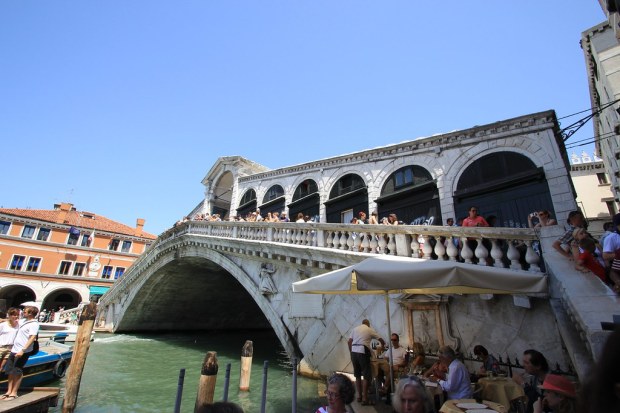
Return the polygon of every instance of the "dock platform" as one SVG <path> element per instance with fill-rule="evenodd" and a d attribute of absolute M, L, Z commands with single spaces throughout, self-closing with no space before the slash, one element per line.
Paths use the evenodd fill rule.
<path fill-rule="evenodd" d="M 57 406 L 59 397 L 60 389 L 56 387 L 35 387 L 20 389 L 18 398 L 11 400 L 0 400 L 0 413 L 10 412 L 13 413 L 43 413 L 48 412 L 48 408 Z"/>

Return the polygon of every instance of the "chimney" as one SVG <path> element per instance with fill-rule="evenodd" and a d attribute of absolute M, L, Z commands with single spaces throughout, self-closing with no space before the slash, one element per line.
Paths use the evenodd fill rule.
<path fill-rule="evenodd" d="M 137 236 L 141 236 L 145 222 L 145 220 L 141 218 L 138 218 L 136 222 L 136 226 L 134 234 Z"/>
<path fill-rule="evenodd" d="M 68 212 L 72 210 L 73 205 L 70 203 L 61 203 L 58 208 L 60 212 L 58 216 L 58 223 L 66 223 L 68 222 L 67 218 Z"/>

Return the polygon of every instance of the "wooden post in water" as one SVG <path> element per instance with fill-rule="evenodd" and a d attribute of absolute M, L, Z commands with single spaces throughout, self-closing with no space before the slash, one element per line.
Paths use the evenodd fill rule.
<path fill-rule="evenodd" d="M 91 336 L 96 316 L 97 306 L 96 302 L 91 302 L 83 307 L 78 324 L 79 326 L 73 350 L 73 354 L 65 385 L 65 394 L 62 407 L 62 413 L 73 413 L 76 406 L 82 375 L 90 345 Z"/>
<path fill-rule="evenodd" d="M 206 353 L 206 355 L 203 362 L 195 406 L 195 412 L 199 411 L 207 405 L 213 403 L 215 386 L 218 372 L 217 353 L 212 351 Z"/>
<path fill-rule="evenodd" d="M 250 391 L 250 380 L 251 370 L 253 351 L 253 342 L 247 339 L 242 349 L 240 371 L 240 382 L 239 389 L 242 391 Z"/>

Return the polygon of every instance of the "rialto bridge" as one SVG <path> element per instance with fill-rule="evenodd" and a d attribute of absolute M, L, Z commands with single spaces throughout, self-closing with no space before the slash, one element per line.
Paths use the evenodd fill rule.
<path fill-rule="evenodd" d="M 551 251 L 544 256 L 549 288 L 548 293 L 531 296 L 468 295 L 422 296 L 391 295 L 390 317 L 393 331 L 400 334 L 405 345 L 420 341 L 431 352 L 441 344 L 451 344 L 468 355 L 475 344 L 482 344 L 496 353 L 512 358 L 520 356 L 523 350 L 534 347 L 545 353 L 553 363 L 581 374 L 597 355 L 607 333 L 601 329 L 600 321 L 611 321 L 612 314 L 620 314 L 620 304 L 616 295 L 593 276 L 589 277 L 575 271 L 572 263 L 552 251 L 551 244 L 562 231 L 560 227 L 545 227 L 541 234 L 529 229 L 501 228 L 465 228 L 419 225 L 390 226 L 313 223 L 219 222 L 189 221 L 168 230 L 153 244 L 100 301 L 98 325 L 116 332 L 148 332 L 178 330 L 273 329 L 288 354 L 302 357 L 306 370 L 322 373 L 350 369 L 346 342 L 352 329 L 366 317 L 382 335 L 387 335 L 385 304 L 382 296 L 330 295 L 308 295 L 291 293 L 292 282 L 356 263 L 377 253 L 429 259 L 455 260 L 458 254 L 454 240 L 472 238 L 489 240 L 472 251 L 465 245 L 461 255 L 472 265 L 489 265 L 523 271 L 540 272 L 541 261 L 532 244 L 539 239 L 543 251 Z"/>

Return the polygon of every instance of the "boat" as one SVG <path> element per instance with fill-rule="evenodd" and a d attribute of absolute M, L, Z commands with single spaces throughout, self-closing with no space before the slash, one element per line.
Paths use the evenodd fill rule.
<path fill-rule="evenodd" d="M 40 347 L 38 352 L 30 357 L 23 368 L 24 373 L 22 383 L 22 387 L 35 387 L 50 381 L 64 377 L 71 360 L 73 353 L 73 347 L 64 343 L 52 340 L 43 340 L 39 338 Z M 7 375 L 4 373 L 0 373 L 0 387 L 6 387 L 7 383 Z"/>
<path fill-rule="evenodd" d="M 78 326 L 73 324 L 67 323 L 43 323 L 39 322 L 39 337 L 42 341 L 53 338 L 56 335 L 60 333 L 66 333 L 67 335 L 65 342 L 75 342 L 78 330 Z M 93 341 L 95 333 L 94 330 L 91 334 L 91 341 Z"/>

